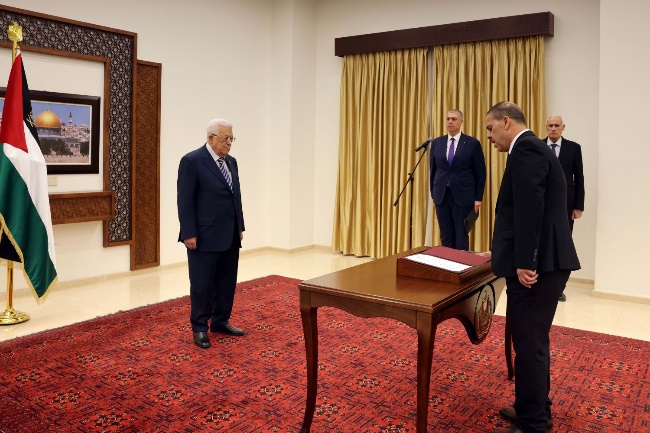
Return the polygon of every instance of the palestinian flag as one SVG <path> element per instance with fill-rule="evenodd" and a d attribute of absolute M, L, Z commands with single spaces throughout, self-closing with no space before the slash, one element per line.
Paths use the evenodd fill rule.
<path fill-rule="evenodd" d="M 40 148 L 34 121 L 27 82 L 22 62 L 22 56 L 19 51 L 12 65 L 6 92 L 0 129 L 0 230 L 0 258 L 22 262 L 25 276 L 40 300 L 57 281 L 53 234 L 49 202 L 46 164 Z"/>

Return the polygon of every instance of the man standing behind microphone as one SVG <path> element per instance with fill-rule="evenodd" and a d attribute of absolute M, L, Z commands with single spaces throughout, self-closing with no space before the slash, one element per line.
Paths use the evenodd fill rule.
<path fill-rule="evenodd" d="M 486 178 L 485 158 L 479 141 L 475 138 L 461 133 L 461 126 L 463 122 L 463 115 L 460 110 L 455 109 L 448 111 L 446 119 L 448 134 L 437 138 L 433 140 L 430 156 L 430 185 L 431 195 L 435 205 L 437 218 L 440 230 L 442 246 L 463 250 L 469 250 L 469 236 L 465 229 L 465 220 L 472 211 L 478 212 L 483 196 Z"/>

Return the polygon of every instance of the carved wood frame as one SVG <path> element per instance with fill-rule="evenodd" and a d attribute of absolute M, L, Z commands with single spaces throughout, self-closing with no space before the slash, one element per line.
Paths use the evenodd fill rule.
<path fill-rule="evenodd" d="M 0 27 L 6 28 L 16 20 L 23 28 L 24 40 L 20 45 L 20 50 L 100 62 L 104 63 L 104 89 L 103 148 L 104 154 L 103 191 L 79 193 L 51 194 L 50 201 L 54 208 L 60 210 L 66 217 L 62 219 L 54 218 L 59 223 L 104 220 L 104 247 L 132 244 L 132 200 L 133 156 L 135 147 L 134 118 L 137 34 L 129 32 L 29 11 L 8 6 L 0 5 Z M 0 47 L 12 47 L 5 32 L 0 32 Z M 111 206 L 111 219 L 107 219 L 106 206 Z M 94 211 L 86 206 L 93 206 Z"/>
<path fill-rule="evenodd" d="M 137 34 L 6 6 L 0 5 L 0 26 L 8 25 L 21 18 L 29 24 L 29 33 L 20 45 L 21 50 L 98 62 L 104 65 L 103 167 L 103 191 L 49 194 L 53 225 L 92 221 L 104 221 L 104 247 L 130 245 L 131 253 L 131 270 L 160 265 L 160 180 L 161 64 L 136 60 Z M 0 47 L 12 47 L 6 35 L 0 33 Z M 144 104 L 138 112 L 137 100 L 139 94 Z M 140 79 L 143 87 L 139 93 L 137 84 Z M 122 74 L 116 74 L 116 68 L 122 68 Z M 73 42 L 78 43 L 71 50 L 69 45 Z M 113 51 L 105 49 L 107 43 Z M 142 199 L 135 201 L 138 193 Z M 53 32 L 56 37 L 48 39 Z"/>
<path fill-rule="evenodd" d="M 133 241 L 131 245 L 131 271 L 160 265 L 160 135 L 161 113 L 161 84 L 162 64 L 138 60 L 136 77 L 137 87 L 136 92 L 135 125 L 137 148 L 134 152 L 133 173 Z"/>

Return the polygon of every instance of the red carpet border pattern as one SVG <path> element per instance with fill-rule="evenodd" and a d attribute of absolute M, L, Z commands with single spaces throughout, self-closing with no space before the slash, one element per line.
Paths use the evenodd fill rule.
<path fill-rule="evenodd" d="M 277 275 L 238 284 L 232 323 L 248 331 L 244 337 L 211 334 L 212 348 L 204 351 L 193 344 L 189 320 L 189 298 L 182 298 L 0 343 L 0 431 L 9 433 L 56 432 L 188 432 L 223 431 L 240 433 L 275 432 L 298 432 L 302 423 L 306 394 L 305 347 L 299 308 L 298 281 Z M 360 319 L 333 308 L 320 308 L 319 313 L 319 390 L 312 432 L 348 432 L 415 433 L 415 408 L 417 336 L 415 330 L 391 319 Z M 553 374 L 552 381 L 556 432 L 650 432 L 650 343 L 554 326 L 551 337 Z M 438 327 L 429 401 L 429 432 L 482 432 L 507 427 L 497 410 L 513 401 L 513 382 L 507 382 L 503 351 L 504 318 L 496 316 L 490 334 L 481 345 L 472 345 L 459 322 L 451 319 Z"/>

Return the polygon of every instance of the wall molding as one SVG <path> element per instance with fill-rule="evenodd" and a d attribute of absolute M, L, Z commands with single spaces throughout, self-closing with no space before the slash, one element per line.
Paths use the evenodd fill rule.
<path fill-rule="evenodd" d="M 604 291 L 597 290 L 593 290 L 590 294 L 594 297 L 610 300 L 642 304 L 650 304 L 650 297 L 643 297 L 623 294 Z"/>

